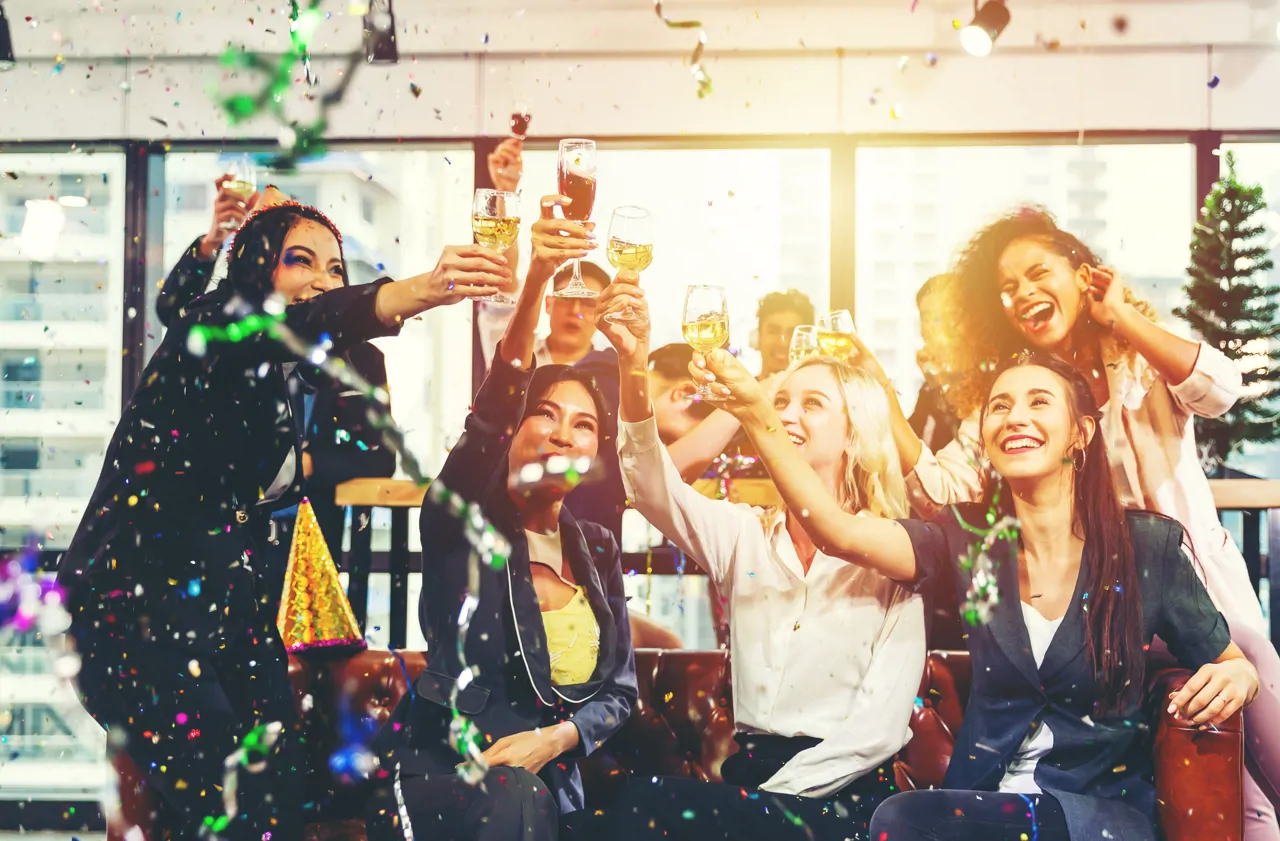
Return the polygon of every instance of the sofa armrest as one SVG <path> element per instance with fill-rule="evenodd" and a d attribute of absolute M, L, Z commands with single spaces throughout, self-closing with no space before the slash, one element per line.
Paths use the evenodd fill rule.
<path fill-rule="evenodd" d="M 1156 671 L 1147 678 L 1147 699 L 1158 706 L 1150 721 L 1154 721 L 1153 762 L 1157 799 L 1157 824 L 1165 841 L 1199 841 L 1210 838 L 1225 841 L 1240 841 L 1243 837 L 1244 805 L 1243 800 L 1243 748 L 1242 715 L 1237 713 L 1216 731 L 1205 731 L 1179 726 L 1166 710 L 1165 698 L 1182 687 L 1191 676 L 1188 670 L 1175 668 Z"/>

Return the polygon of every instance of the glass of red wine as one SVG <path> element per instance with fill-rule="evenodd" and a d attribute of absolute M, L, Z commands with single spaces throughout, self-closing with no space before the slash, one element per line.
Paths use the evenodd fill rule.
<path fill-rule="evenodd" d="M 596 189 L 596 145 L 594 141 L 582 139 L 564 139 L 559 142 L 558 173 L 560 194 L 572 200 L 570 204 L 562 208 L 565 218 L 573 221 L 584 222 L 589 219 L 594 204 Z M 574 258 L 572 278 L 566 286 L 552 293 L 554 297 L 573 298 L 594 298 L 598 295 L 583 282 L 579 260 Z"/>

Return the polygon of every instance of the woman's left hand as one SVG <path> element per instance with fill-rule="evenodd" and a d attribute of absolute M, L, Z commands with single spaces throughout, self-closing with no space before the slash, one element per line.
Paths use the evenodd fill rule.
<path fill-rule="evenodd" d="M 518 190 L 522 172 L 522 162 L 523 141 L 518 138 L 506 138 L 487 157 L 487 164 L 490 177 L 495 189 L 511 192 Z"/>
<path fill-rule="evenodd" d="M 578 735 L 576 726 L 568 722 L 563 722 L 553 727 L 519 733 L 501 738 L 484 751 L 482 755 L 489 767 L 505 766 L 523 768 L 535 775 L 549 762 L 576 746 Z"/>
<path fill-rule="evenodd" d="M 635 271 L 621 270 L 597 300 L 596 327 L 613 345 L 621 360 L 628 362 L 634 361 L 647 367 L 650 330 L 649 307 L 644 298 L 644 291 L 639 285 L 639 276 Z M 606 316 L 621 312 L 629 306 L 638 317 L 625 323 L 610 321 Z"/>
<path fill-rule="evenodd" d="M 1109 330 L 1114 328 L 1121 315 L 1121 311 L 1126 307 L 1123 282 L 1117 277 L 1113 269 L 1085 265 L 1090 281 L 1089 286 L 1085 293 L 1088 299 L 1090 316 L 1099 325 Z"/>
<path fill-rule="evenodd" d="M 704 355 L 695 352 L 688 368 L 694 383 L 707 383 L 712 392 L 725 399 L 720 407 L 739 417 L 767 403 L 765 387 L 751 375 L 737 358 L 722 348 L 718 348 Z"/>
<path fill-rule="evenodd" d="M 1202 666 L 1179 691 L 1171 696 L 1168 712 L 1175 715 L 1185 725 L 1216 726 L 1224 722 L 1253 699 L 1259 688 L 1257 672 L 1249 662 L 1240 657 Z"/>

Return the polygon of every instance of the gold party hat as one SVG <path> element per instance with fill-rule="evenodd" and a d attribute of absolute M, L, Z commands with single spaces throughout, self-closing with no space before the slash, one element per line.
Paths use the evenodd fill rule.
<path fill-rule="evenodd" d="M 330 647 L 354 647 L 364 649 L 366 645 L 340 580 L 337 569 L 308 499 L 304 499 L 298 507 L 282 597 L 277 622 L 282 639 L 290 653 Z"/>

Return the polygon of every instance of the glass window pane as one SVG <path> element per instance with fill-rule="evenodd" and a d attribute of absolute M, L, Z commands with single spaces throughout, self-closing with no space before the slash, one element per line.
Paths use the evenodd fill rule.
<path fill-rule="evenodd" d="M 1271 259 L 1280 267 L 1280 143 L 1239 143 L 1222 145 L 1222 152 L 1232 151 L 1235 155 L 1237 176 L 1244 184 L 1260 184 L 1263 188 L 1263 196 L 1270 206 L 1259 215 L 1258 222 L 1266 227 Z M 1245 443 L 1243 454 L 1233 456 L 1228 461 L 1229 466 L 1260 477 L 1280 477 L 1280 444 L 1257 445 Z M 1272 269 L 1269 282 L 1275 283 L 1277 269 Z M 1225 173 L 1225 160 L 1221 167 Z"/>
<path fill-rule="evenodd" d="M 124 155 L 100 151 L 94 154 L 0 153 L 0 419 L 0 547 L 19 547 L 33 531 L 50 550 L 65 548 L 80 519 L 99 472 L 109 435 L 120 412 L 124 244 Z"/>
<path fill-rule="evenodd" d="M 724 285 L 728 291 L 732 347 L 741 349 L 743 361 L 752 371 L 760 368 L 759 352 L 749 347 L 759 298 L 771 291 L 794 287 L 808 295 L 820 312 L 828 303 L 830 279 L 830 152 L 825 149 L 618 149 L 602 145 L 598 153 L 598 188 L 592 217 L 602 246 L 590 259 L 614 275 L 603 252 L 614 207 L 636 204 L 650 210 L 654 221 L 654 261 L 641 277 L 653 315 L 652 347 L 681 341 L 681 315 L 685 290 L 689 284 Z M 558 193 L 556 151 L 527 149 L 524 156 L 522 220 L 522 266 L 528 266 L 528 229 L 538 214 L 540 196 Z M 608 346 L 603 337 L 596 335 L 597 345 Z M 545 316 L 540 331 L 548 329 Z"/>
<path fill-rule="evenodd" d="M 954 256 L 978 228 L 1021 205 L 1038 204 L 1053 212 L 1063 227 L 1080 237 L 1154 306 L 1164 322 L 1182 334 L 1186 329 L 1172 315 L 1185 281 L 1187 246 L 1194 217 L 1194 148 L 1188 144 L 1086 146 L 860 148 L 857 152 L 856 211 L 856 318 L 860 334 L 878 356 L 910 411 L 923 380 L 914 360 L 921 345 L 915 293 L 930 276 L 948 271 Z"/>

